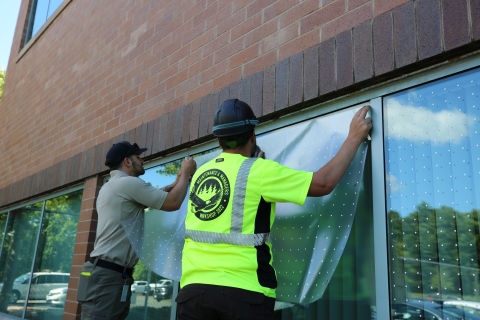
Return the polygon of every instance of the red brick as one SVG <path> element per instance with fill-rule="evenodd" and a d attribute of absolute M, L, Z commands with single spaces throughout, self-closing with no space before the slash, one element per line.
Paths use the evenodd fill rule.
<path fill-rule="evenodd" d="M 275 51 L 271 51 L 268 53 L 260 56 L 246 63 L 243 68 L 243 75 L 241 76 L 245 77 L 251 75 L 264 69 L 269 66 L 274 65 L 277 61 L 277 52 Z"/>
<path fill-rule="evenodd" d="M 278 60 L 286 59 L 288 57 L 292 56 L 313 46 L 320 42 L 320 34 L 319 30 L 312 30 L 311 32 L 304 34 L 290 42 L 285 44 L 278 49 L 278 54 L 277 56 Z"/>
<path fill-rule="evenodd" d="M 224 20 L 217 25 L 217 35 L 218 35 L 222 34 L 243 22 L 246 18 L 246 9 L 242 9 L 238 11 L 229 16 Z"/>
<path fill-rule="evenodd" d="M 206 23 L 205 27 L 207 31 L 208 30 L 216 26 L 230 16 L 232 12 L 232 5 L 230 0 L 223 5 L 219 3 L 218 9 L 217 13 L 207 19 L 206 18 L 205 25 Z"/>
<path fill-rule="evenodd" d="M 362 23 L 372 18 L 372 3 L 370 2 L 349 12 L 342 16 L 326 24 L 322 28 L 322 41 L 326 40 L 343 32 L 352 28 L 357 25 Z"/>
<path fill-rule="evenodd" d="M 241 67 L 234 69 L 214 79 L 213 80 L 212 91 L 214 92 L 221 88 L 234 82 L 240 79 L 241 77 Z"/>
<path fill-rule="evenodd" d="M 231 69 L 235 68 L 255 58 L 259 55 L 259 51 L 260 47 L 258 43 L 247 48 L 232 56 L 228 59 L 228 68 Z"/>
<path fill-rule="evenodd" d="M 266 37 L 274 33 L 278 30 L 278 17 L 274 19 L 263 24 L 259 27 L 257 28 L 245 35 L 245 46 L 250 46 L 250 45 L 260 41 Z"/>
<path fill-rule="evenodd" d="M 239 38 L 234 41 L 230 43 L 222 48 L 216 51 L 214 55 L 214 64 L 216 64 L 221 61 L 233 55 L 238 52 L 244 48 L 243 43 L 243 38 Z"/>
<path fill-rule="evenodd" d="M 265 38 L 262 42 L 262 54 L 276 48 L 285 43 L 295 38 L 299 35 L 299 23 L 294 23 L 290 25 Z"/>
<path fill-rule="evenodd" d="M 281 15 L 281 13 L 282 13 L 293 7 L 301 2 L 300 0 L 287 0 L 283 1 L 278 1 L 267 7 L 264 11 L 264 21 L 267 21 Z"/>
<path fill-rule="evenodd" d="M 229 43 L 229 34 L 225 33 L 217 37 L 206 45 L 204 46 L 203 57 L 205 57 L 213 53 L 214 53 L 221 48 L 225 46 Z"/>
<path fill-rule="evenodd" d="M 210 81 L 218 76 L 225 73 L 227 71 L 228 63 L 228 62 L 229 61 L 225 60 L 221 62 L 216 64 L 215 64 L 211 67 L 201 73 L 201 79 L 200 83 L 202 84 L 206 82 Z"/>
<path fill-rule="evenodd" d="M 202 97 L 203 97 L 211 92 L 212 84 L 210 80 L 209 82 L 208 82 L 196 87 L 192 90 L 188 92 L 187 91 L 185 102 L 187 104 L 192 102 Z"/>
<path fill-rule="evenodd" d="M 213 66 L 213 54 L 212 54 L 201 60 L 191 65 L 188 70 L 188 77 L 192 77 Z"/>
<path fill-rule="evenodd" d="M 335 19 L 341 15 L 345 13 L 345 0 L 337 0 L 331 4 L 321 8 L 310 14 L 300 20 L 301 28 L 301 35 L 309 31 Z"/>
<path fill-rule="evenodd" d="M 231 41 L 232 41 L 242 36 L 256 28 L 260 26 L 262 22 L 262 17 L 261 13 L 259 13 L 249 18 L 232 29 L 231 34 Z"/>
<path fill-rule="evenodd" d="M 247 18 L 248 18 L 260 12 L 264 9 L 276 1 L 274 0 L 254 0 L 256 1 L 252 1 L 247 7 Z"/>
<path fill-rule="evenodd" d="M 186 80 L 188 75 L 188 70 L 186 69 L 184 69 L 166 80 L 166 88 L 167 90 L 180 83 Z"/>

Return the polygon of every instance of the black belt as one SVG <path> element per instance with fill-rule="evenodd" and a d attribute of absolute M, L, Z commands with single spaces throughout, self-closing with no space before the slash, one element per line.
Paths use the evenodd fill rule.
<path fill-rule="evenodd" d="M 98 259 L 96 264 L 96 266 L 97 266 L 122 273 L 124 272 L 124 267 L 115 263 L 106 260 L 100 259 Z M 134 268 L 125 268 L 125 273 L 131 277 L 133 273 Z M 97 259 L 96 257 L 92 257 L 88 260 L 93 264 L 94 264 L 96 259 Z"/>

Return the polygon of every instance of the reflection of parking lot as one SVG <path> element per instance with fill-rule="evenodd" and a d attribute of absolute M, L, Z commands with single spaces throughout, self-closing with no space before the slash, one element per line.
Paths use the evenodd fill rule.
<path fill-rule="evenodd" d="M 148 296 L 145 296 L 141 294 L 136 294 L 136 300 L 133 304 L 134 299 L 132 299 L 131 307 L 132 306 L 144 306 L 145 304 L 145 299 L 147 299 L 146 305 L 149 307 L 158 308 L 162 308 L 166 307 L 170 308 L 172 303 L 172 299 L 158 301 L 154 299 L 152 295 Z"/>
<path fill-rule="evenodd" d="M 31 301 L 27 307 L 26 318 L 29 319 L 34 318 L 38 319 L 61 320 L 63 317 L 63 313 L 64 309 L 63 306 L 64 305 L 60 306 L 49 304 L 44 300 L 35 300 Z M 17 303 L 13 303 L 8 306 L 7 311 L 10 315 L 22 318 L 25 300 L 18 300 Z"/>
<path fill-rule="evenodd" d="M 28 304 L 26 318 L 29 319 L 35 318 L 36 319 L 61 320 L 63 316 L 64 309 L 63 305 L 53 305 L 46 302 L 46 300 L 33 300 Z M 150 318 L 151 308 L 159 311 L 154 315 L 166 313 L 168 314 L 172 304 L 172 299 L 158 301 L 151 296 L 145 296 L 141 294 L 137 294 L 136 299 L 132 297 L 131 309 L 133 308 L 142 315 L 144 314 L 139 309 L 143 310 L 145 305 L 149 310 L 150 308 L 147 318 Z M 8 306 L 7 311 L 10 315 L 22 318 L 25 300 L 19 300 L 15 303 L 12 303 Z M 129 317 L 127 319 L 135 319 L 135 311 L 130 315 L 134 318 Z M 160 317 L 159 320 L 168 318 Z M 165 312 L 161 312 L 160 308 Z"/>

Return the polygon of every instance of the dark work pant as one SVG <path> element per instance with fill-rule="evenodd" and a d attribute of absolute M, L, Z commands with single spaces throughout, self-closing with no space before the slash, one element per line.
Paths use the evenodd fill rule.
<path fill-rule="evenodd" d="M 269 320 L 274 319 L 274 311 L 275 299 L 267 297 L 260 293 L 236 288 L 212 285 L 192 284 L 181 289 L 176 299 L 178 320 Z"/>
<path fill-rule="evenodd" d="M 125 281 L 122 277 L 121 273 L 97 266 L 87 261 L 82 268 L 82 272 L 89 272 L 88 276 L 80 274 L 77 296 L 77 301 L 81 303 L 82 310 L 81 317 L 82 320 L 122 320 L 127 317 L 130 309 L 130 304 L 131 290 L 129 287 L 127 298 L 125 302 L 121 302 L 121 294 Z M 129 284 L 133 281 L 132 279 Z"/>

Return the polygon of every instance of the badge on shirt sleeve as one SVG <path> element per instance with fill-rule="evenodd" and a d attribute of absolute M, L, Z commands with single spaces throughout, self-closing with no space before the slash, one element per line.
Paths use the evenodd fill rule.
<path fill-rule="evenodd" d="M 205 221 L 216 219 L 218 217 L 223 213 L 228 205 L 230 197 L 230 184 L 227 177 L 223 171 L 216 169 L 210 169 L 201 174 L 196 180 L 190 193 L 191 206 L 191 210 L 198 219 Z"/>

